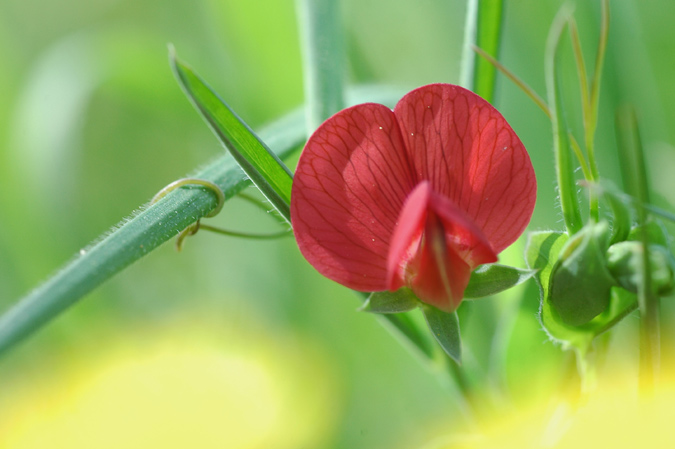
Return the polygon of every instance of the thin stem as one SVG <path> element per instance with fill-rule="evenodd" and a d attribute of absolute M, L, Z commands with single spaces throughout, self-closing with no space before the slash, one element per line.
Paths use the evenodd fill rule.
<path fill-rule="evenodd" d="M 584 177 L 588 182 L 592 182 L 592 175 L 589 168 L 582 151 L 579 145 L 574 136 L 570 133 L 568 133 L 568 138 L 572 149 L 582 170 Z M 592 192 L 591 195 L 595 195 Z"/>
<path fill-rule="evenodd" d="M 482 49 L 474 45 L 472 49 L 506 76 L 530 98 L 546 115 L 550 120 L 551 116 L 550 109 L 543 99 L 528 85 L 516 75 L 494 58 Z"/>
<path fill-rule="evenodd" d="M 235 231 L 228 230 L 200 223 L 199 228 L 205 230 L 219 234 L 233 237 L 250 239 L 257 240 L 266 240 L 277 239 L 283 237 L 288 237 L 292 235 L 291 231 L 287 230 L 274 233 L 266 234 L 259 234 L 247 233 Z"/>

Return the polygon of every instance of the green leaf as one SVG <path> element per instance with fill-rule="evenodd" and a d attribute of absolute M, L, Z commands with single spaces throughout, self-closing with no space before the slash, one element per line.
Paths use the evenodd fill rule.
<path fill-rule="evenodd" d="M 290 224 L 290 198 L 292 179 L 292 174 L 281 161 L 234 111 L 203 81 L 197 76 L 193 70 L 176 58 L 175 53 L 171 51 L 171 64 L 174 72 L 185 93 L 222 143 L 230 152 L 236 161 L 262 193 Z"/>
<path fill-rule="evenodd" d="M 409 289 L 404 287 L 394 292 L 387 291 L 375 292 L 371 293 L 365 303 L 359 310 L 365 312 L 386 314 L 406 312 L 416 309 L 420 304 L 415 294 Z"/>
<path fill-rule="evenodd" d="M 567 231 L 571 234 L 578 232 L 583 227 L 577 194 L 577 189 L 572 161 L 572 153 L 569 142 L 561 97 L 560 83 L 558 73 L 558 48 L 564 27 L 570 13 L 566 6 L 563 6 L 553 22 L 547 41 L 545 62 L 547 93 L 553 131 L 553 138 L 557 180 L 561 206 Z"/>
<path fill-rule="evenodd" d="M 497 264 L 486 264 L 475 270 L 472 274 L 468 285 L 464 293 L 464 299 L 470 299 L 479 298 L 496 294 L 515 286 L 531 278 L 537 272 L 534 270 L 523 269 Z"/>
<path fill-rule="evenodd" d="M 450 313 L 444 312 L 434 307 L 427 305 L 423 305 L 422 310 L 428 325 L 434 337 L 443 349 L 453 360 L 459 364 L 461 363 L 461 341 L 458 316 L 456 312 Z"/>

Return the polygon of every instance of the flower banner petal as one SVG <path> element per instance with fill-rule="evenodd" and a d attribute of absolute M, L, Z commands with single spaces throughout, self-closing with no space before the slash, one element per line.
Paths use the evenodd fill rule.
<path fill-rule="evenodd" d="M 412 91 L 400 100 L 394 111 L 398 121 L 415 174 L 420 179 L 429 180 L 434 191 L 452 200 L 482 231 L 497 254 L 516 240 L 528 224 L 534 207 L 536 196 L 536 182 L 534 172 L 528 155 L 520 140 L 501 114 L 485 100 L 462 87 L 446 84 L 432 84 Z"/>

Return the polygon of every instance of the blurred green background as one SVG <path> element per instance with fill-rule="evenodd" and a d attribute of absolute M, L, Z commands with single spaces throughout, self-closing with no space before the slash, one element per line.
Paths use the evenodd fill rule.
<path fill-rule="evenodd" d="M 468 430 L 454 389 L 398 342 L 372 316 L 354 312 L 360 301 L 351 292 L 320 277 L 304 262 L 291 238 L 270 242 L 251 242 L 202 233 L 188 240 L 182 254 L 166 245 L 115 278 L 0 360 L 0 448 L 51 447 L 410 448 Z M 180 56 L 191 64 L 255 130 L 303 102 L 301 63 L 293 0 L 200 0 L 168 2 L 153 0 L 1 0 L 0 11 L 0 310 L 5 310 L 83 248 L 151 198 L 161 188 L 224 152 L 182 93 L 168 68 L 167 44 L 173 42 Z M 612 18 L 597 141 L 601 174 L 620 182 L 613 127 L 614 107 L 629 100 L 638 108 L 657 204 L 667 207 L 675 186 L 675 155 L 670 124 L 675 123 L 675 28 L 675 4 L 661 0 L 611 0 Z M 458 82 L 465 1 L 346 0 L 342 1 L 350 83 L 386 83 L 406 90 L 432 82 Z M 467 368 L 472 379 L 489 379 L 473 387 L 502 411 L 530 405 L 553 395 L 563 375 L 566 356 L 549 342 L 536 319 L 538 292 L 533 282 L 505 294 L 462 305 L 464 338 L 470 352 Z M 531 230 L 563 229 L 556 203 L 550 125 L 543 113 L 512 84 L 500 76 L 495 103 L 528 147 L 540 184 Z M 501 61 L 544 95 L 543 57 L 548 28 L 562 1 L 506 0 Z M 275 231 L 275 221 L 237 198 L 213 222 L 232 229 Z M 595 59 L 600 2 L 579 0 L 575 10 L 588 67 Z M 615 334 L 612 367 L 635 364 L 637 320 L 630 316 Z M 565 40 L 565 95 L 571 126 L 579 133 L 581 122 L 572 53 Z M 664 305 L 665 361 L 672 352 L 672 309 Z M 521 267 L 522 238 L 501 260 Z"/>

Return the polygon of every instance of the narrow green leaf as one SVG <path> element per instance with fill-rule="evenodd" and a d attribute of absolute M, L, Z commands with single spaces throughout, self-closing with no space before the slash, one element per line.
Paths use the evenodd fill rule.
<path fill-rule="evenodd" d="M 173 50 L 171 56 L 171 64 L 175 74 L 185 93 L 222 143 L 229 151 L 240 166 L 262 193 L 290 224 L 290 196 L 292 180 L 291 172 L 251 129 L 227 104 L 186 65 L 177 59 Z"/>
<path fill-rule="evenodd" d="M 600 37 L 597 51 L 593 76 L 590 88 L 590 102 L 591 112 L 590 116 L 592 120 L 589 133 L 594 136 L 597 124 L 599 101 L 599 96 L 602 77 L 602 73 L 605 57 L 609 33 L 610 17 L 609 4 L 609 0 L 602 0 L 601 5 L 601 22 Z"/>
<path fill-rule="evenodd" d="M 303 72 L 307 123 L 308 129 L 312 131 L 332 115 L 344 107 L 343 93 L 344 67 L 345 60 L 339 1 L 335 0 L 296 0 L 300 30 L 301 46 L 303 57 Z"/>
<path fill-rule="evenodd" d="M 569 233 L 573 234 L 579 231 L 583 225 L 580 212 L 571 154 L 568 138 L 563 107 L 560 97 L 560 83 L 558 77 L 558 49 L 562 33 L 570 12 L 564 5 L 555 18 L 548 37 L 546 49 L 546 78 L 548 102 L 550 108 L 553 133 L 557 180 L 561 206 L 566 227 Z"/>
<path fill-rule="evenodd" d="M 424 305 L 422 308 L 423 313 L 431 332 L 444 351 L 457 363 L 461 365 L 461 340 L 459 324 L 459 320 L 456 312 L 450 313 L 444 312 L 432 306 Z"/>
<path fill-rule="evenodd" d="M 513 267 L 497 264 L 486 264 L 475 270 L 472 274 L 468 285 L 464 293 L 465 299 L 470 299 L 479 298 L 496 294 L 509 289 L 531 278 L 536 272 L 536 270 L 521 269 Z"/>
<path fill-rule="evenodd" d="M 421 304 L 413 292 L 409 289 L 404 287 L 394 292 L 387 291 L 375 292 L 371 293 L 367 300 L 359 310 L 365 312 L 385 314 L 407 312 L 415 309 Z"/>

